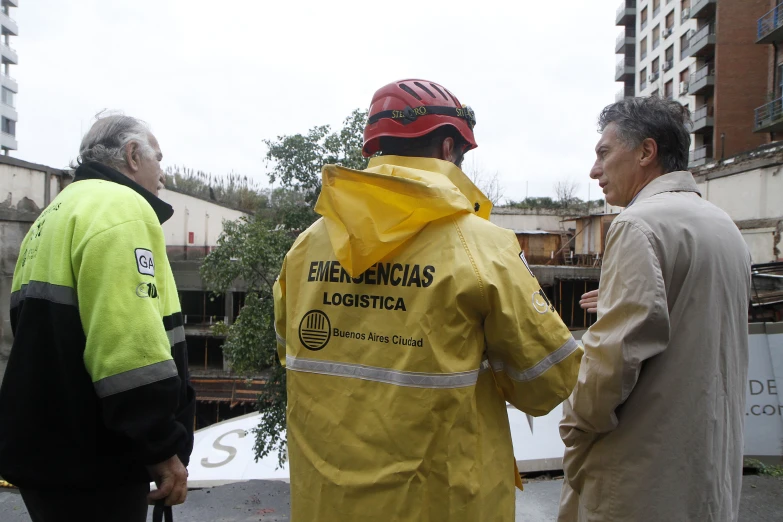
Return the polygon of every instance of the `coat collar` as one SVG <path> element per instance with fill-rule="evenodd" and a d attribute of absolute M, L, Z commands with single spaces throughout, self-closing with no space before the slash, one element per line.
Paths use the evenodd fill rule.
<path fill-rule="evenodd" d="M 88 162 L 81 165 L 76 169 L 74 182 L 90 179 L 94 179 L 108 181 L 120 184 L 130 188 L 136 192 L 148 202 L 157 216 L 161 224 L 171 218 L 174 212 L 173 208 L 162 200 L 126 176 L 114 169 L 96 162 Z"/>
<path fill-rule="evenodd" d="M 701 196 L 701 192 L 699 190 L 691 173 L 687 171 L 675 171 L 661 176 L 648 183 L 633 199 L 629 204 L 629 207 L 635 203 L 644 199 L 666 192 L 693 192 Z"/>

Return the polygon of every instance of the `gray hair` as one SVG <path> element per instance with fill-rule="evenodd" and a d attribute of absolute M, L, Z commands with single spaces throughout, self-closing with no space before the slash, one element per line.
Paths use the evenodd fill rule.
<path fill-rule="evenodd" d="M 654 96 L 645 98 L 627 98 L 604 108 L 599 117 L 598 126 L 601 133 L 611 123 L 616 124 L 618 137 L 627 148 L 632 149 L 636 148 L 646 139 L 651 138 L 657 143 L 659 161 L 665 173 L 686 170 L 688 165 L 688 156 L 691 140 L 689 132 L 691 122 L 689 109 L 675 101 Z"/>
<path fill-rule="evenodd" d="M 100 112 L 97 116 L 97 120 L 83 138 L 79 150 L 79 155 L 76 161 L 79 166 L 90 161 L 94 161 L 118 170 L 124 169 L 127 161 L 126 145 L 131 142 L 137 142 L 143 155 L 148 158 L 154 153 L 149 141 L 150 130 L 146 123 L 138 119 L 120 114 L 102 116 Z"/>

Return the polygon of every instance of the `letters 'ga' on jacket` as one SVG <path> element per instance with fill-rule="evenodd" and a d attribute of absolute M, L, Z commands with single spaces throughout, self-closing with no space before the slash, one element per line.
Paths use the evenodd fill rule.
<path fill-rule="evenodd" d="M 102 484 L 150 481 L 144 465 L 161 462 L 176 454 L 187 464 L 193 442 L 194 393 L 189 384 L 184 329 L 176 286 L 167 258 L 161 222 L 173 215 L 171 207 L 117 171 L 93 162 L 78 167 L 75 181 L 64 189 L 39 216 L 23 240 L 13 279 L 10 310 L 14 341 L 0 393 L 0 475 L 22 488 L 98 487 Z"/>
<path fill-rule="evenodd" d="M 663 175 L 645 186 L 632 204 L 617 217 L 610 227 L 600 285 L 597 321 L 582 338 L 585 350 L 577 386 L 571 398 L 565 404 L 561 431 L 566 447 L 564 460 L 565 480 L 560 522 L 601 522 L 610 520 L 644 522 L 672 521 L 729 522 L 737 521 L 742 479 L 743 429 L 748 361 L 748 306 L 750 294 L 750 255 L 738 228 L 725 212 L 701 198 L 691 173 L 683 171 Z"/>
<path fill-rule="evenodd" d="M 293 520 L 345 521 L 374 520 L 419 521 L 513 521 L 516 472 L 505 400 L 531 415 L 544 415 L 571 394 L 582 352 L 548 301 L 524 259 L 514 233 L 489 223 L 491 204 L 457 167 L 442 160 L 386 156 L 372 159 L 366 172 L 326 165 L 317 212 L 324 216 L 299 237 L 287 256 L 274 292 L 279 356 L 287 369 L 287 420 Z"/>

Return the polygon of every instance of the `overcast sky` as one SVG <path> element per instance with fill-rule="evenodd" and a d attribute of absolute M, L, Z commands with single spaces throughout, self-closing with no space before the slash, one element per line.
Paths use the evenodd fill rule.
<path fill-rule="evenodd" d="M 613 99 L 620 85 L 613 82 L 615 37 L 621 30 L 613 25 L 619 0 L 562 0 L 558 2 L 491 0 L 423 2 L 221 0 L 208 2 L 196 0 L 25 0 L 10 15 L 18 22 L 20 35 L 10 41 L 19 54 L 19 64 L 10 70 L 19 83 L 16 158 L 61 168 L 76 157 L 81 137 L 102 108 L 118 109 L 149 122 L 161 145 L 166 165 L 183 165 L 221 175 L 233 171 L 266 181 L 263 139 L 300 132 L 321 124 L 339 125 L 354 108 L 367 108 L 375 89 L 401 78 L 420 77 L 443 84 L 476 111 L 478 149 L 468 155 L 487 172 L 499 172 L 507 199 L 552 195 L 555 181 L 570 178 L 579 183 L 579 196 L 587 198 L 589 169 L 594 159 L 597 113 Z M 596 182 L 590 182 L 590 197 L 602 197 Z"/>

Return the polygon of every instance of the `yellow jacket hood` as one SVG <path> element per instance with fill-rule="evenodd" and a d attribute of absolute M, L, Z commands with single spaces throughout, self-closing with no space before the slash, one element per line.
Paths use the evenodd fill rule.
<path fill-rule="evenodd" d="M 433 158 L 382 156 L 371 159 L 367 169 L 361 172 L 336 165 L 325 165 L 322 172 L 322 191 L 314 210 L 324 218 L 327 231 L 337 259 L 352 276 L 357 276 L 407 242 L 431 222 L 456 214 L 473 213 L 485 219 L 489 218 L 493 205 L 461 170 L 452 163 Z"/>

